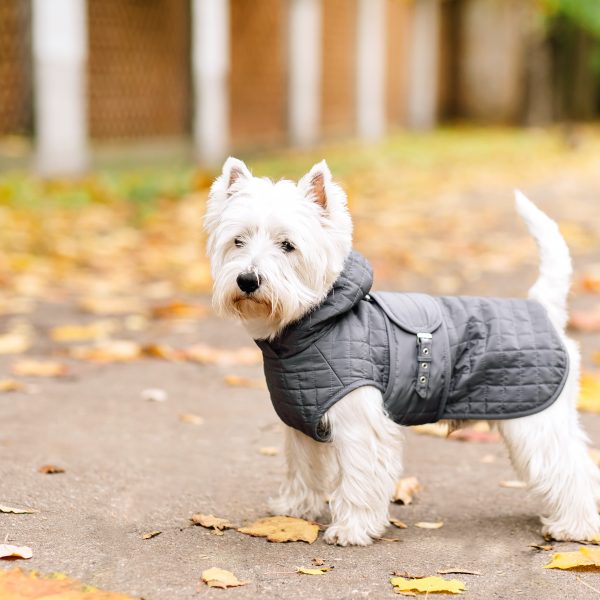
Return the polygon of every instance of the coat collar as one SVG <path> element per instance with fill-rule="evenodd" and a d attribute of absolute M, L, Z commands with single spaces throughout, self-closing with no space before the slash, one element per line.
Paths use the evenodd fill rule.
<path fill-rule="evenodd" d="M 360 253 L 352 251 L 346 259 L 342 272 L 321 304 L 300 320 L 287 326 L 276 338 L 269 342 L 265 340 L 256 340 L 257 344 L 265 354 L 282 358 L 291 356 L 305 349 L 333 326 L 337 317 L 349 311 L 369 293 L 373 282 L 373 275 L 371 266 L 368 262 Z"/>

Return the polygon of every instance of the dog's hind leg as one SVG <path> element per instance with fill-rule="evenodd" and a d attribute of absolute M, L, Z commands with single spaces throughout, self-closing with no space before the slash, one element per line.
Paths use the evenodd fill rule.
<path fill-rule="evenodd" d="M 282 485 L 278 497 L 269 500 L 269 508 L 274 514 L 313 519 L 321 515 L 325 508 L 325 495 L 327 491 L 329 478 L 328 463 L 329 445 L 316 441 L 297 430 L 286 426 L 285 433 L 285 449 L 287 468 L 286 479 Z"/>
<path fill-rule="evenodd" d="M 577 346 L 568 339 L 566 343 L 570 356 L 570 372 L 564 388 L 556 402 L 541 413 L 519 419 L 498 422 L 498 426 L 508 446 L 513 464 L 520 476 L 527 481 L 532 491 L 542 500 L 544 513 L 542 517 L 543 532 L 557 540 L 589 540 L 600 533 L 600 517 L 597 510 L 600 488 L 600 472 L 588 453 L 586 436 L 580 426 L 575 404 L 578 393 L 579 359 Z"/>
<path fill-rule="evenodd" d="M 324 536 L 325 542 L 341 545 L 367 545 L 382 535 L 389 522 L 389 506 L 395 483 L 400 475 L 402 467 L 402 428 L 389 419 L 384 412 L 382 394 L 374 387 L 362 387 L 351 392 L 330 409 L 327 416 L 331 430 L 331 439 L 336 461 L 339 469 L 330 502 L 332 521 Z"/>

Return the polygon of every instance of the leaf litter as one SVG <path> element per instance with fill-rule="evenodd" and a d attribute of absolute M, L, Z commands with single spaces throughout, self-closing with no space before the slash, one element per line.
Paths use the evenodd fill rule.
<path fill-rule="evenodd" d="M 268 541 L 277 543 L 303 541 L 311 544 L 317 539 L 319 531 L 319 525 L 299 518 L 284 516 L 276 516 L 259 519 L 248 526 L 237 529 L 240 532 L 251 536 L 262 537 L 266 537 Z"/>

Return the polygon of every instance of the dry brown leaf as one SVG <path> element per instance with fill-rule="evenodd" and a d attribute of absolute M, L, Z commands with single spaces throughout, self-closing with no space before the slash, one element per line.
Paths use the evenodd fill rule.
<path fill-rule="evenodd" d="M 519 480 L 506 480 L 499 483 L 500 487 L 516 489 L 522 489 L 527 487 L 527 483 L 523 481 Z"/>
<path fill-rule="evenodd" d="M 261 537 L 265 537 L 272 542 L 284 542 L 303 541 L 311 544 L 317 539 L 319 530 L 318 524 L 297 518 L 284 516 L 275 516 L 257 520 L 249 526 L 237 529 L 239 532 L 253 536 Z"/>
<path fill-rule="evenodd" d="M 581 310 L 571 312 L 568 325 L 572 329 L 587 332 L 593 332 L 600 331 L 600 307 L 586 311 Z"/>
<path fill-rule="evenodd" d="M 229 588 L 243 586 L 251 582 L 247 581 L 240 581 L 232 572 L 219 568 L 213 567 L 204 571 L 203 570 L 201 580 L 210 587 L 223 588 Z"/>
<path fill-rule="evenodd" d="M 204 418 L 198 415 L 189 413 L 185 414 L 180 414 L 178 419 L 182 422 L 194 425 L 204 425 Z"/>
<path fill-rule="evenodd" d="M 147 539 L 151 539 L 161 534 L 163 532 L 156 530 L 142 535 L 142 539 L 147 540 Z"/>
<path fill-rule="evenodd" d="M 463 568 L 448 568 L 450 569 L 437 570 L 437 573 L 441 575 L 454 574 L 462 574 L 475 575 L 480 576 L 482 572 L 467 569 Z"/>
<path fill-rule="evenodd" d="M 142 348 L 138 343 L 128 340 L 108 340 L 94 345 L 74 347 L 69 349 L 69 355 L 73 358 L 81 360 L 104 363 L 117 362 L 126 362 L 139 359 L 142 355 Z"/>
<path fill-rule="evenodd" d="M 444 526 L 444 522 L 418 522 L 413 525 L 416 527 L 426 529 L 438 529 Z"/>
<path fill-rule="evenodd" d="M 98 297 L 91 297 L 83 298 L 80 303 L 80 307 L 87 312 L 99 315 L 114 315 L 134 313 L 138 313 L 143 312 L 143 308 L 139 299 L 132 297 L 106 297 L 100 296 Z"/>
<path fill-rule="evenodd" d="M 198 344 L 183 350 L 182 354 L 187 360 L 204 364 L 213 364 L 221 366 L 246 365 L 260 364 L 262 361 L 262 353 L 258 348 L 248 347 L 243 347 L 231 350 L 217 348 L 202 344 Z"/>
<path fill-rule="evenodd" d="M 54 341 L 63 342 L 70 342 L 92 340 L 105 338 L 118 329 L 118 322 L 111 320 L 103 320 L 85 324 L 69 324 L 55 327 L 50 330 L 50 336 Z"/>
<path fill-rule="evenodd" d="M 447 580 L 443 578 L 434 576 L 417 579 L 406 579 L 402 577 L 395 577 L 389 580 L 394 587 L 394 591 L 402 593 L 406 592 L 410 592 L 422 594 L 438 593 L 459 594 L 463 592 L 466 588 L 464 583 L 458 580 Z"/>
<path fill-rule="evenodd" d="M 418 434 L 429 435 L 437 437 L 441 437 L 446 438 L 449 432 L 449 428 L 447 423 L 437 422 L 439 423 L 431 423 L 420 425 L 412 426 L 410 429 Z"/>
<path fill-rule="evenodd" d="M 413 496 L 419 492 L 422 491 L 422 487 L 417 478 L 413 476 L 411 477 L 402 478 L 396 482 L 392 501 L 407 505 L 412 504 Z"/>
<path fill-rule="evenodd" d="M 266 382 L 262 379 L 255 379 L 233 375 L 225 375 L 224 382 L 228 385 L 234 387 L 245 387 L 257 389 L 266 389 Z"/>
<path fill-rule="evenodd" d="M 554 549 L 554 546 L 549 544 L 544 545 L 534 544 L 529 544 L 529 548 L 530 547 L 537 550 L 546 551 L 550 551 Z"/>
<path fill-rule="evenodd" d="M 59 466 L 51 464 L 46 464 L 44 465 L 43 465 L 38 468 L 38 472 L 42 473 L 43 474 L 60 474 L 65 473 L 65 469 Z"/>
<path fill-rule="evenodd" d="M 584 290 L 588 292 L 593 293 L 600 294 L 600 274 L 596 273 L 588 273 L 581 278 L 581 284 Z"/>
<path fill-rule="evenodd" d="M 321 566 L 325 565 L 325 563 L 324 559 L 319 557 L 314 557 L 316 558 L 312 558 L 311 561 L 315 566 Z"/>
<path fill-rule="evenodd" d="M 311 568 L 300 567 L 296 567 L 296 569 L 297 573 L 301 574 L 312 575 L 322 575 L 330 570 L 330 568 L 328 567 L 322 567 L 317 569 Z"/>
<path fill-rule="evenodd" d="M 21 508 L 0 504 L 0 513 L 26 514 L 34 514 L 39 512 L 38 510 L 30 508 Z"/>
<path fill-rule="evenodd" d="M 275 447 L 271 447 L 269 446 L 267 447 L 262 447 L 258 449 L 259 454 L 267 456 L 274 456 L 278 455 L 279 451 L 279 449 Z"/>
<path fill-rule="evenodd" d="M 380 537 L 379 540 L 385 542 L 400 542 L 400 540 L 399 538 L 389 537 Z"/>
<path fill-rule="evenodd" d="M 390 519 L 390 523 L 394 525 L 396 527 L 401 529 L 405 529 L 408 527 L 403 521 L 396 519 Z"/>
<path fill-rule="evenodd" d="M 580 547 L 578 551 L 570 552 L 556 553 L 552 555 L 551 560 L 544 568 L 553 569 L 569 570 L 574 569 L 600 571 L 600 549 L 594 548 Z"/>
<path fill-rule="evenodd" d="M 11 332 L 0 335 L 0 355 L 9 354 L 19 354 L 24 352 L 30 348 L 31 344 L 29 335 L 19 332 Z"/>
<path fill-rule="evenodd" d="M 157 358 L 174 361 L 181 359 L 181 353 L 168 345 L 160 344 L 147 344 L 141 347 L 141 353 L 145 356 L 153 358 Z"/>
<path fill-rule="evenodd" d="M 15 558 L 30 559 L 33 555 L 32 548 L 25 546 L 18 546 L 6 544 L 0 544 L 0 558 Z"/>
<path fill-rule="evenodd" d="M 55 377 L 65 376 L 68 372 L 68 367 L 64 364 L 60 362 L 51 360 L 25 359 L 21 359 L 12 364 L 11 370 L 14 374 L 22 376 Z"/>
<path fill-rule="evenodd" d="M 194 525 L 199 525 L 206 528 L 210 528 L 221 531 L 227 529 L 233 528 L 233 526 L 227 519 L 223 519 L 210 514 L 207 515 L 199 513 L 194 513 L 190 519 Z"/>

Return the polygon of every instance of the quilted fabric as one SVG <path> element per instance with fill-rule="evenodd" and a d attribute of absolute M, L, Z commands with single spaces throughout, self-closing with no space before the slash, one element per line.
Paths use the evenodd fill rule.
<path fill-rule="evenodd" d="M 434 297 L 422 294 L 404 294 L 384 292 L 369 294 L 372 283 L 372 268 L 360 254 L 352 251 L 347 260 L 343 272 L 321 305 L 301 320 L 289 326 L 273 341 L 256 341 L 263 353 L 265 374 L 274 408 L 282 421 L 319 441 L 327 441 L 330 433 L 321 426 L 322 417 L 332 405 L 352 390 L 365 385 L 374 386 L 382 392 L 386 409 L 390 417 L 400 424 L 411 425 L 446 419 L 508 419 L 536 413 L 552 403 L 561 391 L 568 371 L 568 355 L 540 303 L 529 300 L 468 297 Z"/>

